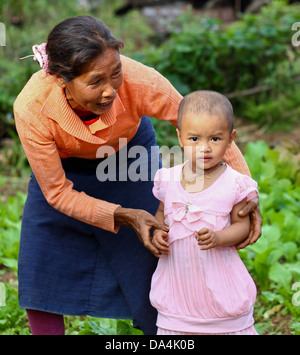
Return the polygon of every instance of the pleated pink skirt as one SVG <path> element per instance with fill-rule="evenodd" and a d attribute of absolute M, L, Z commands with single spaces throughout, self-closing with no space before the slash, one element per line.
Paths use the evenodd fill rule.
<path fill-rule="evenodd" d="M 162 328 L 158 328 L 157 335 L 216 335 L 216 334 L 196 333 L 181 332 L 177 331 L 167 330 Z M 248 328 L 240 331 L 234 332 L 224 333 L 220 333 L 217 335 L 258 335 L 257 331 L 255 330 L 254 326 L 252 326 Z"/>
<path fill-rule="evenodd" d="M 256 286 L 234 247 L 214 248 L 206 251 L 201 250 L 194 237 L 190 236 L 182 239 L 178 239 L 170 244 L 170 255 L 161 257 L 152 279 L 150 298 L 152 304 L 158 311 L 157 325 L 160 329 L 158 334 L 252 334 L 257 334 L 254 327 L 253 308 L 256 297 Z"/>

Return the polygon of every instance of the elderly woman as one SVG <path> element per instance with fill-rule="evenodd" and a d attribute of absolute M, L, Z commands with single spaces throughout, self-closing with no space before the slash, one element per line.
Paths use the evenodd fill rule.
<path fill-rule="evenodd" d="M 154 217 L 159 202 L 152 195 L 153 177 L 160 164 L 159 151 L 151 148 L 156 146 L 155 133 L 148 115 L 176 124 L 177 110 L 182 97 L 164 77 L 154 70 L 124 56 L 119 53 L 124 44 L 115 38 L 102 22 L 90 16 L 81 16 L 67 19 L 55 26 L 49 35 L 45 54 L 42 46 L 35 47 L 35 57 L 44 68 L 33 75 L 15 101 L 14 110 L 18 133 L 32 169 L 32 173 L 23 216 L 19 260 L 19 297 L 20 307 L 26 309 L 32 334 L 64 334 L 64 324 L 63 315 L 85 315 L 114 318 L 129 318 L 147 334 L 156 334 L 156 312 L 151 306 L 149 300 L 150 281 L 157 262 L 158 250 L 151 244 L 150 229 L 155 228 L 167 228 L 158 223 Z M 258 200 L 247 203 L 244 213 L 253 213 L 253 232 L 245 243 L 255 242 L 260 235 Z M 238 148 L 234 145 L 227 151 L 227 162 L 242 173 L 249 174 L 247 166 Z M 147 160 L 141 161 L 137 153 L 146 151 Z M 135 155 L 127 153 L 135 147 Z M 131 173 L 136 169 L 136 175 Z"/>

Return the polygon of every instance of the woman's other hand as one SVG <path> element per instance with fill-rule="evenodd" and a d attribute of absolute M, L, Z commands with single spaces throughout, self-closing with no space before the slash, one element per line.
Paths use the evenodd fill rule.
<path fill-rule="evenodd" d="M 114 215 L 115 221 L 117 224 L 133 228 L 136 233 L 138 237 L 145 247 L 151 251 L 156 257 L 160 257 L 160 251 L 152 244 L 150 234 L 150 230 L 153 228 L 162 230 L 167 232 L 169 227 L 157 221 L 156 218 L 149 213 L 143 210 L 118 207 L 115 211 Z"/>
<path fill-rule="evenodd" d="M 247 202 L 246 206 L 240 211 L 239 211 L 238 215 L 241 217 L 249 215 L 250 217 L 250 232 L 248 237 L 242 242 L 236 245 L 236 249 L 242 249 L 249 245 L 249 244 L 253 244 L 258 240 L 261 235 L 262 224 L 263 224 L 259 207 L 259 201 L 258 197 L 256 197 Z"/>

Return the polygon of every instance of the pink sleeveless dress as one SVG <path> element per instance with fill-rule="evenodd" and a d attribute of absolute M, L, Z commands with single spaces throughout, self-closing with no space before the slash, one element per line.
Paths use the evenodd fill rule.
<path fill-rule="evenodd" d="M 195 238 L 195 233 L 204 227 L 217 231 L 224 229 L 230 225 L 230 213 L 233 206 L 257 189 L 257 183 L 247 176 L 239 173 L 228 166 L 220 177 L 208 188 L 198 193 L 189 193 L 184 190 L 180 181 L 182 166 L 178 165 L 170 169 L 163 168 L 156 173 L 153 192 L 156 197 L 165 204 L 165 221 L 170 227 L 169 233 L 170 255 L 163 255 L 152 278 L 150 297 L 151 304 L 158 310 L 157 324 L 158 328 L 158 334 L 257 334 L 254 327 L 253 308 L 256 297 L 256 286 L 234 247 L 217 247 L 207 250 L 201 250 Z"/>

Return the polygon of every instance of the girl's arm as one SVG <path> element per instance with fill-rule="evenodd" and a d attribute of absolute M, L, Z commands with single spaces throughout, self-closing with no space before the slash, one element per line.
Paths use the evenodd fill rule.
<path fill-rule="evenodd" d="M 249 234 L 250 230 L 250 220 L 249 216 L 245 217 L 239 217 L 238 212 L 248 203 L 246 198 L 234 206 L 231 215 L 231 225 L 223 230 L 215 232 L 210 230 L 206 228 L 203 228 L 197 233 L 196 238 L 198 241 L 198 243 L 201 247 L 201 249 L 206 250 L 218 246 L 233 246 L 241 242 L 247 238 Z"/>
<path fill-rule="evenodd" d="M 159 223 L 162 223 L 160 224 L 164 225 L 164 219 L 165 221 L 164 212 L 164 206 L 163 202 L 160 202 L 159 206 L 155 215 L 155 217 Z"/>
<path fill-rule="evenodd" d="M 262 233 L 262 225 L 263 223 L 259 206 L 259 201 L 258 197 L 250 199 L 243 210 L 244 213 L 240 216 L 246 216 L 250 215 L 251 227 L 251 231 L 247 238 L 241 243 L 237 247 L 237 249 L 241 249 L 246 247 L 247 245 L 255 243 L 260 237 Z M 224 163 L 225 162 L 234 169 L 243 174 L 251 177 L 251 174 L 246 162 L 241 152 L 237 146 L 233 141 L 231 145 L 227 150 L 223 159 Z"/>

